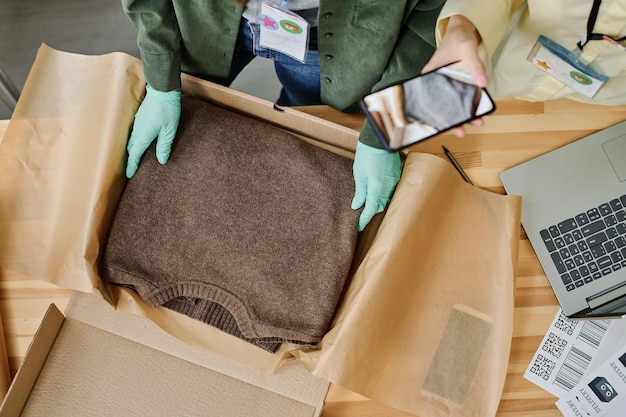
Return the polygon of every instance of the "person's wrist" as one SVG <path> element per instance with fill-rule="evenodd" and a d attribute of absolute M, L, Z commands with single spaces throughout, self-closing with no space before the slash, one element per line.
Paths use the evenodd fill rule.
<path fill-rule="evenodd" d="M 448 51 L 454 51 L 455 59 L 462 61 L 466 69 L 471 75 L 476 85 L 485 88 L 488 82 L 484 65 L 479 52 L 482 42 L 482 38 L 478 30 L 470 20 L 462 15 L 453 15 L 449 17 L 449 21 L 440 47 Z M 450 63 L 454 61 L 447 61 Z"/>
<path fill-rule="evenodd" d="M 358 140 L 356 149 L 360 151 L 366 152 L 372 154 L 393 154 L 396 152 L 390 152 L 383 148 L 380 148 L 369 145 L 364 143 Z"/>
<path fill-rule="evenodd" d="M 463 15 L 453 15 L 448 18 L 448 21 L 446 31 L 453 30 L 460 30 L 472 35 L 475 39 L 478 45 L 482 40 L 482 39 L 478 31 L 472 22 Z"/>
<path fill-rule="evenodd" d="M 147 83 L 146 89 L 148 94 L 153 97 L 160 100 L 173 100 L 180 99 L 183 93 L 179 90 L 163 91 L 156 90 Z"/>

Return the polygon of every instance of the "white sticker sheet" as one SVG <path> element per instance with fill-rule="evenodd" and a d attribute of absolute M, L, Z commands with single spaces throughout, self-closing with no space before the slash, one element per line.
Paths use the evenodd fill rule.
<path fill-rule="evenodd" d="M 593 371 L 598 370 L 608 361 L 621 352 L 622 356 L 626 351 L 626 319 L 586 320 L 568 319 L 560 309 L 555 316 L 549 328 L 526 371 L 524 377 L 564 401 L 567 401 L 568 396 L 575 395 L 581 384 L 589 384 L 596 376 Z M 607 413 L 599 414 L 595 412 L 588 414 L 584 411 L 582 415 L 589 415 L 613 417 L 623 417 L 623 413 L 617 413 L 618 408 L 612 407 L 616 411 L 611 411 L 605 407 Z M 622 397 L 626 399 L 626 388 L 624 388 Z M 563 414 L 569 417 L 579 414 Z M 592 380 L 587 381 L 588 374 Z M 612 403 L 619 403 L 619 399 Z"/>

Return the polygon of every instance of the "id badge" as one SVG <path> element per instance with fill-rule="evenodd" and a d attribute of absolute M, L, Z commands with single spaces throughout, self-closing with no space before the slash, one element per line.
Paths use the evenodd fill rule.
<path fill-rule="evenodd" d="M 589 98 L 593 98 L 602 86 L 608 81 L 608 77 L 591 69 L 573 52 L 565 48 L 556 42 L 542 35 L 540 35 L 536 42 L 527 59 L 538 68 L 545 72 L 579 93 Z"/>
<path fill-rule="evenodd" d="M 263 3 L 261 7 L 261 12 L 257 17 L 257 22 L 260 26 L 260 34 L 259 45 L 288 55 L 304 63 L 308 45 L 308 40 L 309 26 L 308 22 L 299 16 L 291 13 L 287 13 L 279 9 Z"/>

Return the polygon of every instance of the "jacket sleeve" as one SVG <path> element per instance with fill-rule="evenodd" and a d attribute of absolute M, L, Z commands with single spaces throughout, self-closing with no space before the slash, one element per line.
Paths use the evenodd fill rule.
<path fill-rule="evenodd" d="M 464 16 L 471 21 L 478 31 L 482 39 L 481 49 L 480 54 L 487 61 L 495 52 L 504 38 L 513 19 L 514 14 L 526 3 L 526 0 L 447 0 L 438 19 L 436 29 L 437 42 L 440 42 L 446 29 L 449 17 L 453 15 L 460 15 Z"/>
<path fill-rule="evenodd" d="M 407 14 L 397 42 L 389 62 L 379 81 L 373 86 L 372 91 L 376 91 L 390 85 L 419 75 L 422 69 L 434 52 L 436 47 L 435 34 L 435 27 L 440 11 L 446 0 L 419 0 Z M 367 145 L 382 148 L 382 147 L 368 121 L 366 120 L 362 128 L 359 141 Z"/>
<path fill-rule="evenodd" d="M 180 75 L 181 69 L 181 37 L 173 5 L 171 0 L 122 0 L 123 10 L 131 21 L 136 27 L 138 32 L 137 39 L 146 80 L 155 89 L 161 91 L 170 91 L 181 87 Z"/>

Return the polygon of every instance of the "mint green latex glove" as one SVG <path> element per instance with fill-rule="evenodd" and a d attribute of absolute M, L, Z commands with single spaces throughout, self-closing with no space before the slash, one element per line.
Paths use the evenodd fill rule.
<path fill-rule="evenodd" d="M 363 231 L 374 215 L 383 211 L 389 202 L 401 175 L 402 167 L 400 156 L 398 152 L 391 153 L 385 150 L 369 146 L 358 141 L 353 168 L 353 172 L 355 183 L 355 194 L 351 206 L 354 211 L 365 205 L 359 219 L 358 232 Z"/>
<path fill-rule="evenodd" d="M 178 128 L 181 111 L 181 91 L 175 91 L 163 92 L 152 89 L 148 84 L 146 88 L 146 94 L 144 99 L 136 113 L 131 135 L 127 146 L 128 156 L 126 171 L 126 176 L 131 179 L 135 174 L 142 156 L 153 141 L 157 139 L 156 150 L 157 161 L 162 164 L 166 163 L 170 155 L 173 141 Z"/>

